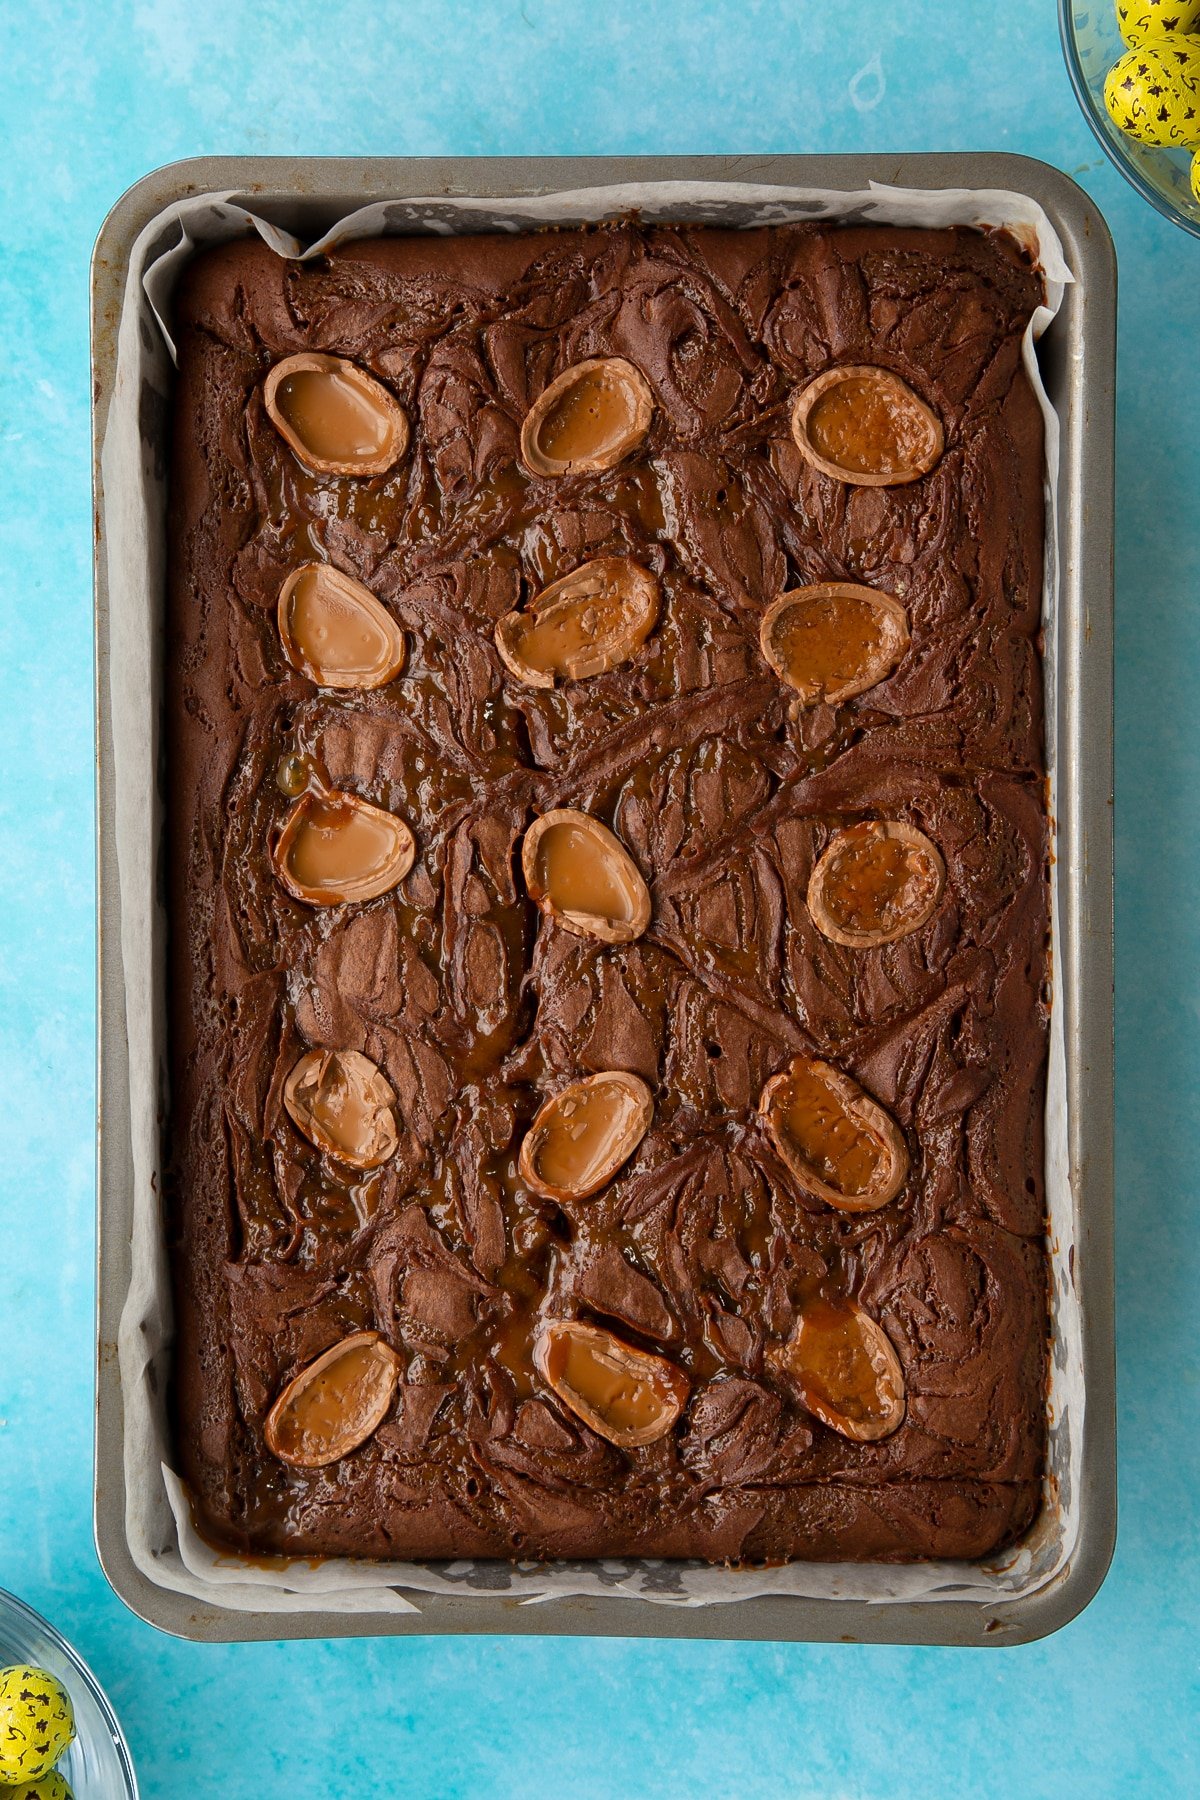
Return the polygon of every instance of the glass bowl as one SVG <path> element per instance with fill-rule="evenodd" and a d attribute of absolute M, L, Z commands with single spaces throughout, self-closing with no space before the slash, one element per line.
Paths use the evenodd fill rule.
<path fill-rule="evenodd" d="M 1108 70 L 1127 49 L 1120 35 L 1113 0 L 1059 0 L 1060 31 L 1067 68 L 1079 103 L 1090 126 L 1109 158 L 1141 195 L 1163 215 L 1193 235 L 1200 238 L 1200 207 L 1190 189 L 1190 153 L 1144 145 L 1122 132 L 1106 111 L 1103 89 Z"/>
<path fill-rule="evenodd" d="M 76 1800 L 138 1800 L 137 1782 L 130 1754 L 118 1721 L 99 1683 L 80 1657 L 53 1627 L 17 1598 L 0 1589 L 0 1668 L 22 1663 L 44 1668 L 58 1678 L 66 1689 L 73 1705 L 77 1737 L 56 1767 L 70 1785 Z"/>

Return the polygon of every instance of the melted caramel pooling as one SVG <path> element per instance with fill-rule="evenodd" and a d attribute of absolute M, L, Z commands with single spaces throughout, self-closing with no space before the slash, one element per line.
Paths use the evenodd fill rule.
<path fill-rule="evenodd" d="M 282 794 L 295 799 L 304 792 L 309 783 L 310 773 L 309 765 L 304 757 L 295 753 L 288 753 L 280 758 L 276 768 L 276 784 Z"/>
<path fill-rule="evenodd" d="M 569 676 L 578 655 L 616 637 L 627 627 L 631 609 L 627 600 L 613 584 L 597 583 L 596 591 L 573 602 L 565 602 L 548 609 L 540 618 L 532 613 L 518 635 L 518 648 L 522 659 L 534 669 L 552 675 Z"/>
<path fill-rule="evenodd" d="M 774 642 L 789 677 L 798 684 L 816 684 L 827 691 L 855 681 L 879 661 L 886 661 L 887 636 L 885 623 L 878 609 L 862 599 L 840 594 L 823 596 L 788 608 L 775 628 Z"/>
<path fill-rule="evenodd" d="M 296 882 L 306 890 L 335 899 L 346 885 L 363 879 L 386 866 L 395 851 L 399 832 L 386 815 L 334 800 L 314 800 L 289 847 L 288 866 Z"/>
<path fill-rule="evenodd" d="M 274 399 L 280 413 L 313 456 L 324 462 L 370 461 L 386 451 L 392 428 L 392 419 L 365 393 L 340 371 L 308 369 L 289 374 L 279 385 Z"/>
<path fill-rule="evenodd" d="M 807 420 L 808 438 L 818 453 L 831 463 L 856 473 L 890 475 L 911 471 L 930 447 L 929 425 L 912 405 L 904 403 L 894 390 L 864 377 L 850 377 L 831 386 L 814 404 Z"/>
<path fill-rule="evenodd" d="M 538 447 L 546 457 L 565 462 L 573 462 L 602 456 L 636 426 L 638 398 L 625 384 L 614 380 L 601 369 L 588 372 L 568 387 L 548 411 L 537 434 Z"/>
<path fill-rule="evenodd" d="M 296 1097 L 321 1137 L 356 1162 L 373 1160 L 385 1146 L 393 1125 L 388 1106 L 381 1106 L 379 1098 L 345 1066 L 337 1054 L 327 1057 L 319 1081 L 300 1083 Z"/>
<path fill-rule="evenodd" d="M 352 1344 L 300 1388 L 277 1415 L 274 1433 L 277 1452 L 285 1458 L 308 1463 L 328 1453 L 338 1454 L 343 1443 L 352 1446 L 368 1435 L 379 1407 L 382 1384 L 389 1379 L 375 1343 Z"/>
<path fill-rule="evenodd" d="M 569 1191 L 587 1186 L 597 1172 L 613 1159 L 640 1110 L 637 1099 L 614 1081 L 579 1087 L 573 1094 L 564 1097 L 542 1129 L 533 1159 L 536 1174 L 548 1186 Z"/>
<path fill-rule="evenodd" d="M 780 1117 L 780 1129 L 793 1142 L 800 1157 L 825 1184 L 850 1198 L 867 1193 L 875 1183 L 884 1159 L 884 1148 L 849 1116 L 837 1096 L 813 1070 L 803 1065 L 793 1068 L 788 1077 Z"/>
<path fill-rule="evenodd" d="M 662 1417 L 666 1400 L 653 1382 L 638 1375 L 615 1356 L 608 1355 L 594 1343 L 564 1332 L 553 1335 L 547 1352 L 546 1365 L 547 1380 L 572 1392 L 616 1432 L 639 1432 L 652 1428 Z"/>
<path fill-rule="evenodd" d="M 303 569 L 295 583 L 288 602 L 288 621 L 292 637 L 301 654 L 317 671 L 342 677 L 371 675 L 387 665 L 393 653 L 392 641 L 377 619 L 349 593 L 325 579 L 319 566 Z"/>
<path fill-rule="evenodd" d="M 916 916 L 927 907 L 937 886 L 937 874 L 920 848 L 881 833 L 876 826 L 868 825 L 848 830 L 824 878 L 822 897 L 832 919 L 845 930 L 865 933 L 890 931 L 906 918 Z"/>
<path fill-rule="evenodd" d="M 799 1340 L 800 1369 L 796 1372 L 803 1388 L 832 1412 L 853 1423 L 880 1422 L 889 1416 L 888 1396 L 881 1392 L 881 1376 L 866 1346 L 863 1329 L 855 1309 L 819 1299 L 805 1306 Z"/>
<path fill-rule="evenodd" d="M 537 846 L 537 870 L 540 884 L 557 911 L 589 915 L 620 923 L 630 922 L 635 916 L 635 897 L 622 870 L 615 862 L 598 836 L 570 822 L 560 822 L 547 827 Z"/>

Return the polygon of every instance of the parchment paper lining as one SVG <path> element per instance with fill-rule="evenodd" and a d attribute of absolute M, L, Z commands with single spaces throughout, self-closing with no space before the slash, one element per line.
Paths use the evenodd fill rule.
<path fill-rule="evenodd" d="M 193 249 L 256 231 L 282 255 L 312 257 L 349 239 L 390 234 L 507 231 L 601 219 L 636 210 L 648 219 L 736 227 L 824 218 L 929 227 L 964 225 L 1006 228 L 1033 250 L 1046 276 L 1047 300 L 1027 331 L 1023 356 L 1046 423 L 1047 554 L 1044 604 L 1047 747 L 1052 817 L 1057 815 L 1056 709 L 1057 491 L 1060 425 L 1040 378 L 1033 344 L 1057 313 L 1069 274 L 1059 239 L 1040 205 L 1006 190 L 908 190 L 875 185 L 855 193 L 730 183 L 662 182 L 587 189 L 512 200 L 437 197 L 374 204 L 351 214 L 308 248 L 220 192 L 198 196 L 169 206 L 143 230 L 134 246 L 119 329 L 115 386 L 102 454 L 111 604 L 111 681 L 119 900 L 129 1054 L 134 1193 L 131 1282 L 117 1341 L 125 1423 L 126 1530 L 133 1561 L 152 1582 L 216 1606 L 266 1613 L 320 1609 L 347 1613 L 418 1612 L 420 1593 L 492 1593 L 531 1603 L 581 1593 L 690 1607 L 772 1594 L 874 1602 L 1013 1599 L 1042 1589 L 1066 1567 L 1077 1539 L 1084 1397 L 1080 1309 L 1070 1270 L 1075 1224 L 1067 1152 L 1067 1095 L 1057 891 L 1052 892 L 1053 1001 L 1046 1125 L 1052 1328 L 1049 1465 L 1042 1514 L 1020 1547 L 980 1563 L 928 1562 L 911 1566 L 796 1563 L 781 1569 L 732 1571 L 689 1563 L 634 1559 L 513 1566 L 506 1563 L 385 1564 L 345 1559 L 249 1563 L 215 1551 L 195 1533 L 183 1485 L 172 1469 L 165 1405 L 172 1324 L 160 1194 L 160 1119 L 166 1115 L 165 919 L 157 877 L 162 824 L 158 737 L 165 557 L 166 458 L 171 380 L 170 296 Z"/>

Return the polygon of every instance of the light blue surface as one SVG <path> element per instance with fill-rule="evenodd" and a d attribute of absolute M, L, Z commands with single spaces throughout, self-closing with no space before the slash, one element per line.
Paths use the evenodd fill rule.
<path fill-rule="evenodd" d="M 1068 91 L 1050 0 L 876 0 L 872 5 L 540 0 L 447 1 L 183 0 L 0 0 L 0 1131 L 0 1581 L 49 1614 L 94 1665 L 124 1718 L 147 1795 L 210 1800 L 371 1796 L 722 1796 L 902 1800 L 907 1796 L 1178 1795 L 1200 1793 L 1197 1537 L 1200 1079 L 1200 859 L 1193 814 L 1200 778 L 1200 247 L 1157 217 L 1103 160 Z M 991 1653 L 583 1641 L 377 1641 L 226 1647 L 182 1645 L 135 1621 L 104 1584 L 90 1531 L 93 1203 L 93 910 L 87 260 L 100 220 L 119 192 L 154 165 L 199 152 L 410 153 L 939 150 L 1022 150 L 1074 174 L 1101 204 L 1117 239 L 1121 271 L 1117 726 L 1121 1537 L 1111 1578 L 1084 1617 L 1045 1644 Z"/>

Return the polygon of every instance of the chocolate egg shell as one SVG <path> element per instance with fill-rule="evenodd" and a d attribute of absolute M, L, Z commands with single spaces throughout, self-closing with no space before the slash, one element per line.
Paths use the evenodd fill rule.
<path fill-rule="evenodd" d="M 903 380 L 889 371 L 870 365 L 848 365 L 829 369 L 809 382 L 794 398 L 791 416 L 792 437 L 809 464 L 834 479 L 852 486 L 901 486 L 921 478 L 936 465 L 945 448 L 942 421 Z"/>
<path fill-rule="evenodd" d="M 75 1800 L 74 1793 L 64 1776 L 57 1770 L 52 1770 L 36 1780 L 20 1783 L 12 1787 L 4 1786 L 0 1791 L 0 1800 Z"/>
<path fill-rule="evenodd" d="M 287 818 L 272 857 L 279 880 L 294 898 L 313 907 L 365 902 L 394 888 L 411 869 L 415 856 L 415 840 L 405 821 L 349 792 L 308 792 L 302 795 Z"/>
<path fill-rule="evenodd" d="M 305 352 L 288 356 L 271 368 L 264 385 L 264 406 L 273 424 L 298 459 L 314 473 L 350 476 L 370 476 L 386 473 L 403 455 L 409 440 L 409 424 L 403 408 L 386 386 L 349 359 L 326 354 Z"/>
<path fill-rule="evenodd" d="M 891 674 L 906 652 L 910 641 L 907 612 L 892 596 L 858 584 L 822 583 L 783 592 L 767 608 L 759 628 L 762 654 L 778 676 L 799 694 L 803 705 L 838 704 L 870 689 Z"/>
<path fill-rule="evenodd" d="M 48 1773 L 75 1737 L 75 1723 L 72 1702 L 62 1683 L 47 1670 L 30 1664 L 18 1664 L 0 1669 L 0 1784 L 36 1781 Z"/>
<path fill-rule="evenodd" d="M 859 1442 L 875 1442 L 895 1432 L 903 1421 L 905 1409 L 905 1384 L 899 1359 L 883 1328 L 857 1303 L 847 1298 L 838 1301 L 818 1300 L 806 1305 L 786 1345 L 768 1351 L 766 1361 L 813 1415 L 848 1439 Z"/>
<path fill-rule="evenodd" d="M 659 583 L 649 570 L 625 557 L 601 557 L 584 564 L 540 592 L 525 609 L 508 613 L 495 627 L 495 640 L 499 654 L 510 672 L 525 684 L 541 688 L 552 688 L 556 679 L 578 680 L 604 673 L 633 656 L 655 626 L 659 609 Z"/>
<path fill-rule="evenodd" d="M 527 893 L 541 911 L 567 931 L 609 943 L 625 943 L 640 937 L 649 923 L 652 905 L 646 883 L 626 848 L 606 826 L 583 811 L 557 808 L 544 814 L 529 827 L 522 844 L 522 867 Z"/>
<path fill-rule="evenodd" d="M 651 1090 L 638 1076 L 618 1071 L 605 1071 L 567 1086 L 542 1104 L 522 1143 L 517 1166 L 522 1180 L 535 1192 L 555 1200 L 588 1198 L 604 1187 L 634 1152 L 649 1128 L 654 1113 Z"/>
<path fill-rule="evenodd" d="M 574 1321 L 549 1319 L 543 1322 L 534 1344 L 533 1361 L 538 1372 L 564 1404 L 595 1432 L 620 1448 L 635 1448 L 658 1440 L 672 1429 L 686 1402 L 690 1384 L 682 1371 L 664 1358 L 633 1347 L 606 1330 Z"/>
<path fill-rule="evenodd" d="M 1121 36 L 1127 45 L 1134 48 L 1177 34 L 1196 35 L 1200 30 L 1200 0 L 1117 0 L 1116 11 Z"/>
<path fill-rule="evenodd" d="M 646 437 L 653 411 L 653 395 L 645 378 L 633 364 L 621 357 L 588 359 L 565 370 L 547 386 L 524 419 L 520 437 L 521 458 L 533 474 L 550 477 L 611 469 L 623 460 Z"/>
<path fill-rule="evenodd" d="M 14 1786 L 4 1786 L 0 1791 L 0 1800 L 76 1800 L 73 1791 L 61 1773 L 55 1769 L 35 1780 L 23 1781 Z"/>
<path fill-rule="evenodd" d="M 276 1399 L 265 1421 L 264 1436 L 268 1448 L 279 1460 L 299 1468 L 317 1468 L 339 1460 L 362 1445 L 382 1423 L 393 1403 L 398 1382 L 399 1358 L 375 1331 L 350 1335 L 318 1357 L 292 1379 Z"/>
<path fill-rule="evenodd" d="M 337 690 L 368 690 L 382 687 L 398 675 L 406 660 L 403 631 L 374 594 L 363 584 L 328 564 L 313 562 L 295 569 L 282 584 L 277 607 L 277 624 L 284 653 L 292 667 L 319 686 Z"/>
<path fill-rule="evenodd" d="M 288 1073 L 283 1092 L 284 1107 L 299 1131 L 319 1149 L 353 1168 L 367 1170 L 382 1166 L 395 1152 L 398 1142 L 395 1114 L 396 1095 L 380 1068 L 366 1056 L 353 1050 L 315 1050 L 303 1055 Z"/>
<path fill-rule="evenodd" d="M 868 820 L 836 834 L 811 872 L 806 899 L 813 922 L 826 938 L 848 948 L 861 949 L 889 944 L 919 929 L 935 911 L 944 888 L 945 866 L 937 847 L 919 830 L 902 822 Z"/>
<path fill-rule="evenodd" d="M 1194 149 L 1200 146 L 1200 39 L 1175 34 L 1125 53 L 1107 74 L 1104 90 L 1105 104 L 1112 119 L 1127 135 L 1152 146 Z"/>
<path fill-rule="evenodd" d="M 872 1213 L 888 1203 L 900 1190 L 908 1173 L 909 1159 L 903 1136 L 892 1117 L 845 1073 L 820 1059 L 799 1056 L 764 1085 L 758 1111 L 777 1154 L 801 1187 L 837 1210 L 849 1213 Z"/>

